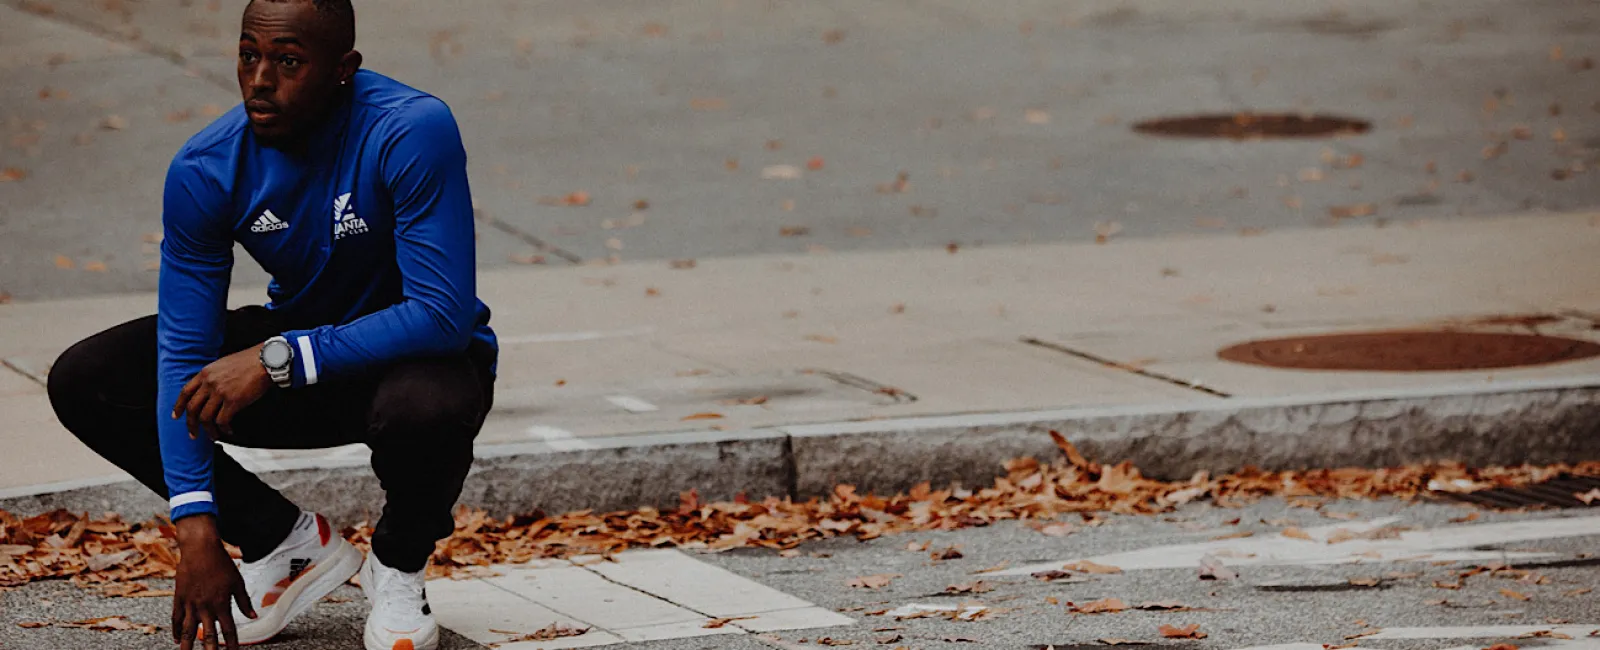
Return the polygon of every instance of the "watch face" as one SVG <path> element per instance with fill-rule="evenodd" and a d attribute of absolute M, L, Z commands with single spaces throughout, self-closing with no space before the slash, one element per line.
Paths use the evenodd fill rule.
<path fill-rule="evenodd" d="M 285 366 L 290 362 L 290 350 L 289 346 L 281 342 L 275 341 L 264 346 L 261 354 L 264 364 L 270 367 L 277 368 Z"/>

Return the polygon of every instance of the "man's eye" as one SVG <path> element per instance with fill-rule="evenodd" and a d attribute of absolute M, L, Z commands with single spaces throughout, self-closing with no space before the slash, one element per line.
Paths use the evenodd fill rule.
<path fill-rule="evenodd" d="M 280 65 L 288 69 L 292 69 L 296 68 L 301 64 L 300 60 L 294 57 L 289 57 L 288 56 L 280 58 Z"/>
<path fill-rule="evenodd" d="M 241 62 L 248 64 L 255 62 L 257 58 L 256 54 L 252 52 L 241 52 L 239 55 Z"/>

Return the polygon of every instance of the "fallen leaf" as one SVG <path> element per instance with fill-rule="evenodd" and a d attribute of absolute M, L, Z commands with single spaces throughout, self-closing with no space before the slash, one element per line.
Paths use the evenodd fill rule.
<path fill-rule="evenodd" d="M 27 172 L 19 168 L 11 167 L 0 169 L 0 182 L 14 182 L 22 180 L 27 177 Z"/>
<path fill-rule="evenodd" d="M 1481 155 L 1484 160 L 1491 160 L 1505 154 L 1509 149 L 1509 143 L 1505 141 L 1501 141 L 1493 145 L 1489 145 L 1483 148 Z"/>
<path fill-rule="evenodd" d="M 701 412 L 685 416 L 680 419 L 682 421 L 705 420 L 721 419 L 725 417 L 721 414 L 712 412 Z"/>
<path fill-rule="evenodd" d="M 73 622 L 56 622 L 53 626 L 67 628 L 80 628 L 101 631 L 136 631 L 147 635 L 155 633 L 159 628 L 153 624 L 134 623 L 123 616 L 109 616 Z"/>
<path fill-rule="evenodd" d="M 707 621 L 702 625 L 702 628 L 709 629 L 716 629 L 721 628 L 734 621 L 754 619 L 758 616 L 740 616 L 736 617 L 714 618 Z"/>
<path fill-rule="evenodd" d="M 819 157 L 812 157 L 807 162 L 806 168 L 811 171 L 819 171 L 823 169 L 825 164 L 823 158 Z"/>
<path fill-rule="evenodd" d="M 1485 649 L 1486 650 L 1520 650 L 1519 646 L 1513 644 L 1501 643 L 1499 644 L 1495 644 Z"/>
<path fill-rule="evenodd" d="M 698 265 L 695 259 L 677 259 L 669 262 L 669 268 L 679 270 L 693 269 Z"/>
<path fill-rule="evenodd" d="M 1049 124 L 1051 120 L 1050 114 L 1046 111 L 1035 109 L 1027 109 L 1024 114 L 1025 121 L 1031 124 L 1036 124 L 1040 125 Z"/>
<path fill-rule="evenodd" d="M 1527 601 L 1531 600 L 1531 597 L 1516 591 L 1505 588 L 1499 590 L 1500 594 L 1506 597 L 1521 601 Z"/>
<path fill-rule="evenodd" d="M 937 561 L 943 561 L 963 558 L 964 556 L 959 549 L 959 545 L 955 545 L 942 549 L 937 549 L 930 553 L 930 558 Z"/>
<path fill-rule="evenodd" d="M 31 621 L 25 621 L 17 623 L 17 626 L 26 629 L 35 629 L 47 627 L 49 626 L 49 622 Z"/>
<path fill-rule="evenodd" d="M 1069 612 L 1079 614 L 1117 613 L 1129 609 L 1125 602 L 1117 598 L 1107 598 L 1069 607 Z"/>
<path fill-rule="evenodd" d="M 1076 527 L 1069 523 L 1063 522 L 1040 526 L 1034 529 L 1042 534 L 1052 537 L 1063 537 L 1071 534 L 1077 531 Z"/>
<path fill-rule="evenodd" d="M 1309 534 L 1297 527 L 1289 527 L 1282 530 L 1281 533 L 1282 537 L 1311 541 L 1315 541 Z"/>
<path fill-rule="evenodd" d="M 100 127 L 105 130 L 122 130 L 128 127 L 128 121 L 124 118 L 118 115 L 113 114 L 102 119 L 100 123 Z"/>
<path fill-rule="evenodd" d="M 1140 610 L 1149 611 L 1167 611 L 1171 612 L 1192 611 L 1198 610 L 1177 601 L 1152 601 L 1139 604 L 1135 608 Z"/>
<path fill-rule="evenodd" d="M 804 337 L 805 340 L 821 343 L 830 344 L 834 344 L 838 343 L 838 339 L 832 336 L 819 334 L 809 334 Z"/>
<path fill-rule="evenodd" d="M 83 270 L 89 272 L 107 272 L 107 265 L 103 262 L 95 261 L 93 262 L 89 262 L 84 265 Z"/>
<path fill-rule="evenodd" d="M 1202 555 L 1199 564 L 1199 580 L 1232 580 L 1237 578 L 1238 574 L 1224 564 L 1219 558 L 1211 554 Z"/>
<path fill-rule="evenodd" d="M 847 585 L 854 588 L 875 589 L 879 589 L 888 585 L 896 578 L 901 577 L 901 574 L 875 574 L 853 578 L 848 581 Z"/>
<path fill-rule="evenodd" d="M 1190 624 L 1190 625 L 1180 628 L 1169 625 L 1161 625 L 1159 631 L 1164 638 L 1187 639 L 1203 639 L 1209 636 L 1205 633 L 1199 631 L 1199 624 Z"/>
<path fill-rule="evenodd" d="M 1371 629 L 1349 635 L 1344 636 L 1344 640 L 1353 640 L 1375 635 L 1381 633 L 1382 629 Z"/>
<path fill-rule="evenodd" d="M 822 33 L 822 40 L 827 44 L 836 44 L 842 41 L 845 36 L 845 31 L 841 29 L 830 29 Z"/>
<path fill-rule="evenodd" d="M 1107 646 L 1126 645 L 1138 645 L 1140 642 L 1119 638 L 1101 638 L 1096 640 L 1097 642 Z"/>
<path fill-rule="evenodd" d="M 1347 580 L 1350 585 L 1364 587 L 1376 587 L 1381 583 L 1381 579 L 1370 577 L 1360 577 Z"/>
<path fill-rule="evenodd" d="M 891 633 L 893 634 L 881 635 L 874 637 L 874 640 L 881 645 L 888 645 L 900 642 L 903 637 L 897 633 Z"/>
<path fill-rule="evenodd" d="M 1580 588 L 1571 590 L 1563 592 L 1563 596 L 1571 597 L 1584 595 L 1592 592 L 1592 588 Z"/>
<path fill-rule="evenodd" d="M 1113 237 L 1121 232 L 1123 228 L 1119 222 L 1113 221 L 1108 222 L 1099 222 L 1095 224 L 1096 244 L 1105 244 Z"/>
<path fill-rule="evenodd" d="M 783 226 L 785 227 L 780 227 L 779 234 L 784 237 L 794 237 L 809 235 L 810 230 L 808 227 L 800 226 Z"/>
<path fill-rule="evenodd" d="M 699 111 L 720 111 L 728 108 L 728 104 L 725 99 L 718 97 L 711 97 L 707 98 L 692 98 L 690 104 L 692 109 Z"/>
<path fill-rule="evenodd" d="M 973 593 L 985 593 L 993 590 L 995 588 L 982 580 L 969 583 L 961 583 L 947 586 L 942 593 L 951 595 L 955 595 Z"/>
<path fill-rule="evenodd" d="M 1572 636 L 1562 633 L 1556 632 L 1552 630 L 1538 630 L 1514 637 L 1520 639 L 1547 638 L 1565 640 L 1573 640 Z"/>
<path fill-rule="evenodd" d="M 531 641 L 547 641 L 562 638 L 580 636 L 589 632 L 591 628 L 578 628 L 570 627 L 557 623 L 553 623 L 532 633 L 524 633 L 493 629 L 488 630 L 493 633 L 508 635 L 512 637 L 502 641 L 485 644 L 491 648 L 497 648 L 503 645 Z"/>
<path fill-rule="evenodd" d="M 73 269 L 76 266 L 72 259 L 66 256 L 58 254 L 55 258 L 55 264 L 58 269 L 67 270 Z"/>
<path fill-rule="evenodd" d="M 1213 541 L 1218 541 L 1232 539 L 1248 538 L 1253 536 L 1255 533 L 1251 531 L 1242 531 L 1218 536 L 1212 538 Z"/>
<path fill-rule="evenodd" d="M 1584 493 L 1575 493 L 1574 497 L 1586 505 L 1590 505 L 1595 501 L 1600 499 L 1600 488 L 1596 488 Z"/>
<path fill-rule="evenodd" d="M 1063 566 L 1065 570 L 1078 573 L 1099 574 L 1119 574 L 1123 572 L 1121 568 L 1113 566 L 1095 563 L 1087 560 L 1074 561 Z"/>
<path fill-rule="evenodd" d="M 1329 216 L 1334 219 L 1341 219 L 1362 217 L 1374 215 L 1377 211 L 1376 205 L 1369 203 L 1339 206 L 1329 206 Z"/>
<path fill-rule="evenodd" d="M 909 174 L 906 172 L 898 172 L 895 182 L 886 184 L 880 184 L 876 186 L 876 191 L 883 194 L 900 193 L 905 193 L 909 187 Z"/>

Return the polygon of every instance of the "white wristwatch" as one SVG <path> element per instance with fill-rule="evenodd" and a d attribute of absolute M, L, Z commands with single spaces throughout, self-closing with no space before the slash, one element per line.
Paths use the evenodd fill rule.
<path fill-rule="evenodd" d="M 265 341 L 259 355 L 261 363 L 274 383 L 283 388 L 289 388 L 291 384 L 291 370 L 295 351 L 284 336 L 275 336 Z"/>

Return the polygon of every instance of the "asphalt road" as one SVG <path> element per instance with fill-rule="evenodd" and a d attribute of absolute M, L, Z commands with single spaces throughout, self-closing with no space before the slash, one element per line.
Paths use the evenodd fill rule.
<path fill-rule="evenodd" d="M 1600 27 L 1593 0 L 1342 2 L 1100 0 L 1066 3 L 1033 0 L 782 3 L 763 0 L 613 2 L 485 0 L 466 4 L 389 0 L 379 5 L 356 4 L 367 65 L 447 99 L 463 124 L 481 221 L 480 260 L 485 269 L 510 264 L 677 258 L 1095 239 L 1312 227 L 1364 227 L 1394 219 L 1447 219 L 1532 210 L 1571 211 L 1600 206 L 1600 187 L 1587 176 L 1600 162 Z M 239 3 L 81 0 L 3 0 L 0 14 L 0 171 L 0 227 L 0 290 L 27 300 L 153 288 L 161 179 L 171 154 L 216 112 L 237 102 L 231 59 Z M 1371 132 L 1349 138 L 1250 142 L 1162 139 L 1135 134 L 1132 123 L 1158 117 L 1247 110 L 1329 113 L 1371 122 Z M 260 283 L 264 278 L 242 254 L 238 283 Z M 582 192 L 586 206 L 559 205 Z"/>
<path fill-rule="evenodd" d="M 1474 522 L 1459 523 L 1471 510 L 1458 506 L 1393 502 L 1329 502 L 1320 510 L 1290 506 L 1276 499 L 1238 510 L 1195 504 L 1163 517 L 1110 516 L 1097 527 L 1071 517 L 1078 531 L 1056 538 L 1015 523 L 951 532 L 895 536 L 867 542 L 836 540 L 803 546 L 799 557 L 785 558 L 764 549 L 693 555 L 695 559 L 856 619 L 854 625 L 782 632 L 766 637 L 739 635 L 659 641 L 626 645 L 643 649 L 829 647 L 820 640 L 878 648 L 881 639 L 898 635 L 900 640 L 880 647 L 959 648 L 1101 647 L 1100 639 L 1123 639 L 1155 649 L 1232 649 L 1291 643 L 1340 645 L 1356 642 L 1365 648 L 1433 650 L 1463 646 L 1487 647 L 1499 641 L 1494 635 L 1468 639 L 1474 626 L 1518 625 L 1563 630 L 1575 639 L 1513 639 L 1519 647 L 1574 647 L 1593 642 L 1570 627 L 1600 628 L 1595 594 L 1573 592 L 1597 586 L 1596 535 L 1497 542 L 1496 522 L 1521 522 L 1509 528 L 1519 535 L 1591 513 L 1485 514 Z M 1310 553 L 1344 553 L 1342 544 L 1284 538 L 1279 533 L 1291 525 L 1308 531 L 1397 516 L 1392 525 L 1417 531 L 1481 531 L 1455 540 L 1474 558 L 1448 562 L 1445 548 L 1405 554 L 1410 561 L 1320 565 L 1305 561 L 1276 566 L 1247 566 L 1249 553 L 1222 554 L 1240 575 L 1232 581 L 1202 581 L 1193 566 L 1152 570 L 1125 556 L 1122 573 L 1069 582 L 975 572 L 1003 565 L 1011 568 L 1148 549 L 1155 563 L 1180 552 L 1162 547 L 1211 541 L 1220 536 L 1248 531 L 1255 535 L 1225 542 L 1269 556 L 1264 545 L 1309 544 Z M 136 650 L 168 647 L 162 634 L 19 628 L 16 623 L 115 615 L 159 625 L 165 620 L 166 599 L 101 599 L 58 581 L 0 593 L 0 647 L 53 650 L 110 644 Z M 335 595 L 347 602 L 321 604 L 269 648 L 316 650 L 356 647 L 365 609 L 358 590 L 347 586 Z M 876 612 L 913 603 L 932 605 L 981 605 L 994 609 L 992 616 L 972 622 L 927 618 L 900 620 Z M 1072 614 L 1067 607 L 1115 597 L 1132 606 L 1149 601 L 1175 601 L 1198 611 Z M 1162 639 L 1159 627 L 1195 625 L 1208 636 L 1197 640 Z M 898 575 L 879 590 L 850 587 L 850 579 L 877 574 Z M 1497 558 L 1523 570 L 1458 577 L 1470 567 L 1495 563 Z M 982 580 L 991 591 L 952 596 L 943 594 L 950 586 Z M 961 558 L 933 561 L 929 551 L 958 547 Z M 472 642 L 451 634 L 443 648 L 477 648 Z M 1404 628 L 1429 628 L 1412 634 L 1426 639 L 1386 639 Z M 907 550 L 912 543 L 929 543 L 929 550 Z M 1459 581 L 1459 590 L 1434 586 Z"/>

